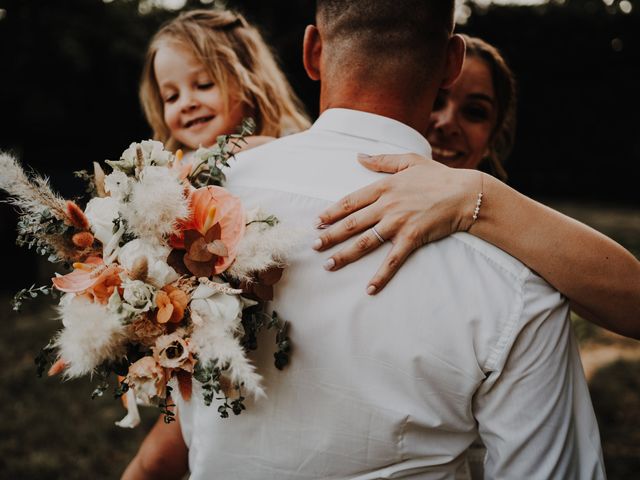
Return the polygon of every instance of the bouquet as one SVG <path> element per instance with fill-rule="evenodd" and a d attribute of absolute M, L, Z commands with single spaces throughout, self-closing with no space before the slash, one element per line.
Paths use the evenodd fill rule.
<path fill-rule="evenodd" d="M 108 173 L 95 162 L 93 175 L 81 174 L 90 181 L 91 197 L 84 208 L 53 193 L 46 179 L 35 174 L 28 175 L 10 155 L 0 154 L 0 184 L 20 213 L 17 242 L 47 256 L 50 261 L 72 266 L 72 272 L 52 278 L 52 286 L 32 287 L 20 291 L 14 300 L 16 310 L 24 299 L 53 291 L 61 293 L 58 308 L 63 327 L 36 359 L 40 376 L 48 368 L 50 375 L 61 373 L 67 378 L 91 375 L 100 381 L 92 396 L 101 395 L 113 383 L 116 397 L 123 396 L 129 413 L 117 425 L 132 428 L 139 423 L 138 403 L 159 406 L 167 422 L 174 420 L 169 395 L 176 387 L 186 401 L 195 393 L 209 406 L 216 399 L 221 417 L 244 410 L 245 395 L 264 396 L 261 378 L 247 357 L 247 351 L 257 348 L 257 333 L 264 327 L 276 329 L 275 365 L 281 370 L 288 362 L 290 347 L 286 324 L 275 312 L 267 313 L 266 305 L 273 295 L 273 287 L 282 275 L 287 253 L 295 242 L 295 234 L 279 225 L 277 218 L 259 210 L 245 211 L 239 199 L 223 189 L 225 166 L 252 126 L 246 121 L 240 134 L 221 136 L 214 147 L 198 149 L 187 163 L 179 150 L 174 156 L 157 140 L 131 144 L 118 161 L 106 161 Z"/>

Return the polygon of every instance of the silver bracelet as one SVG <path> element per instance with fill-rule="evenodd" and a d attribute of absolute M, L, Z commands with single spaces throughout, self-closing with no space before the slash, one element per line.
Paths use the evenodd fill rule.
<path fill-rule="evenodd" d="M 481 189 L 480 193 L 477 194 L 477 198 L 475 207 L 474 212 L 472 216 L 473 221 L 472 224 L 478 219 L 479 215 L 480 208 L 482 204 L 483 192 L 483 175 L 484 174 L 480 173 L 481 177 Z"/>

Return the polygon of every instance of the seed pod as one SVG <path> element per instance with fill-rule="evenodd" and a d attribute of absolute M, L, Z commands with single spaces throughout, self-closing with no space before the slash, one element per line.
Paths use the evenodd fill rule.
<path fill-rule="evenodd" d="M 90 247 L 94 241 L 94 236 L 90 232 L 84 231 L 86 232 L 81 232 L 77 233 L 72 236 L 72 243 L 77 247 L 83 249 Z"/>
<path fill-rule="evenodd" d="M 66 203 L 67 217 L 67 221 L 78 230 L 83 231 L 89 230 L 90 226 L 89 221 L 80 207 L 72 201 L 68 200 Z"/>

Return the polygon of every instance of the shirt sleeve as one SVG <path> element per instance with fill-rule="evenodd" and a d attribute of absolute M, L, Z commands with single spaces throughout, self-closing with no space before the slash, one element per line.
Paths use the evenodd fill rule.
<path fill-rule="evenodd" d="M 494 371 L 490 372 L 474 396 L 473 407 L 480 435 L 487 448 L 485 464 L 485 478 L 498 479 L 604 479 L 605 475 L 597 425 L 574 337 L 569 323 L 567 302 L 545 282 L 536 275 L 529 273 L 522 286 L 522 313 L 513 328 L 510 341 Z"/>

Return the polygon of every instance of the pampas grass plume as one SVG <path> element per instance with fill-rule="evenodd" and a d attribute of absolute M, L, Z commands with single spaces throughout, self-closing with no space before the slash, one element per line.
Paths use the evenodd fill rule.
<path fill-rule="evenodd" d="M 46 178 L 33 174 L 31 180 L 27 175 L 15 158 L 6 153 L 0 152 L 0 189 L 5 190 L 10 196 L 9 202 L 13 204 L 22 210 L 29 213 L 39 213 L 48 208 L 54 216 L 61 220 L 67 218 L 65 200 L 52 191 Z"/>
<path fill-rule="evenodd" d="M 279 224 L 273 227 L 258 223 L 254 223 L 247 227 L 245 235 L 239 244 L 237 257 L 226 273 L 241 281 L 251 281 L 253 273 L 263 272 L 273 267 L 282 267 L 293 250 L 299 243 L 301 237 L 300 233 Z"/>
<path fill-rule="evenodd" d="M 108 311 L 106 305 L 95 303 L 84 297 L 67 297 L 62 300 L 59 306 L 59 310 L 64 326 L 55 339 L 54 344 L 57 348 L 59 357 L 66 363 L 65 378 L 76 378 L 92 372 L 98 366 L 106 360 L 115 359 L 125 354 L 126 331 L 118 316 Z"/>
<path fill-rule="evenodd" d="M 178 219 L 188 218 L 189 212 L 188 201 L 184 193 L 184 187 L 178 179 L 175 171 L 162 167 L 149 166 L 144 168 L 139 181 L 134 183 L 130 198 L 130 202 L 121 213 L 127 222 L 128 228 L 133 234 L 140 238 L 155 240 L 166 237 L 175 232 Z"/>

